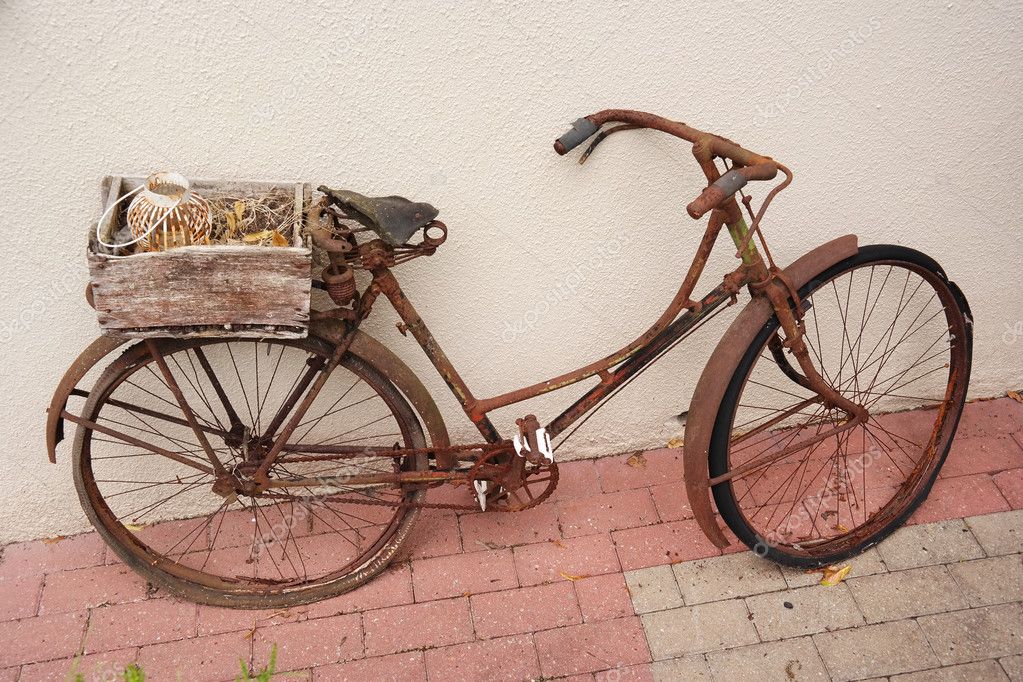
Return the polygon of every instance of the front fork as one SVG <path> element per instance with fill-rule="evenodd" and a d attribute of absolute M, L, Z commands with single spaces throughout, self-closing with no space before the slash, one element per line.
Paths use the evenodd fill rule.
<path fill-rule="evenodd" d="M 765 296 L 779 321 L 784 338 L 775 333 L 768 341 L 768 348 L 780 370 L 792 381 L 817 395 L 815 399 L 809 399 L 797 407 L 801 409 L 807 404 L 818 403 L 827 410 L 838 409 L 846 413 L 845 419 L 834 421 L 836 426 L 784 449 L 736 468 L 724 475 L 711 479 L 709 484 L 714 485 L 752 468 L 757 468 L 848 430 L 867 421 L 870 415 L 867 410 L 844 396 L 827 382 L 814 364 L 804 339 L 805 329 L 803 322 L 804 308 L 795 289 L 779 269 L 767 267 L 748 233 L 748 228 L 733 198 L 730 206 L 724 207 L 728 217 L 726 224 L 743 262 L 742 268 L 752 277 L 750 288 L 754 296 Z M 793 366 L 786 355 L 786 349 L 795 358 L 798 368 Z"/>

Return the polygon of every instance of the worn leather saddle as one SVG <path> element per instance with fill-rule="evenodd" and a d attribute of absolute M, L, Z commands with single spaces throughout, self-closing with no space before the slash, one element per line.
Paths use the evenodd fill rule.
<path fill-rule="evenodd" d="M 322 186 L 317 189 L 326 195 L 350 217 L 361 224 L 374 230 L 381 239 L 394 246 L 405 244 L 418 231 L 435 219 L 439 213 L 438 209 L 427 203 L 415 202 L 400 196 L 370 197 L 348 190 L 337 190 Z"/>

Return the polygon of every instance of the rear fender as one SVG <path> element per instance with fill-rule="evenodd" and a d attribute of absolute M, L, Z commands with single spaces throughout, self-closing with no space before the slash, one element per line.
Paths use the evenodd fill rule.
<path fill-rule="evenodd" d="M 430 439 L 431 447 L 446 448 L 450 446 L 450 439 L 440 412 L 426 388 L 414 373 L 395 355 L 378 341 L 367 334 L 358 330 L 348 351 L 369 363 L 383 373 L 409 401 L 422 420 Z M 61 416 L 71 395 L 85 375 L 101 361 L 130 339 L 102 336 L 96 339 L 80 354 L 66 371 L 53 396 L 47 410 L 46 433 L 46 445 L 49 462 L 56 463 L 56 447 L 64 438 L 64 420 Z M 335 344 L 341 339 L 341 324 L 335 321 L 316 321 L 311 325 L 310 334 Z M 440 456 L 438 464 L 443 466 L 446 462 Z"/>
<path fill-rule="evenodd" d="M 61 415 L 65 408 L 69 398 L 83 377 L 101 360 L 129 340 L 126 338 L 100 336 L 91 343 L 74 361 L 66 371 L 57 388 L 47 409 L 46 432 L 46 443 L 48 458 L 51 463 L 56 463 L 56 447 L 64 438 L 64 420 Z"/>
<path fill-rule="evenodd" d="M 358 329 L 350 346 L 349 351 L 373 366 L 395 385 L 411 404 L 422 420 L 433 448 L 446 448 L 450 446 L 450 439 L 440 412 L 433 398 L 421 381 L 404 362 L 385 346 L 371 336 Z M 341 340 L 343 333 L 341 321 L 332 320 L 316 320 L 309 326 L 311 334 L 335 345 Z M 438 456 L 438 466 L 442 468 L 450 468 L 453 464 L 448 456 Z"/>
<path fill-rule="evenodd" d="M 717 414 L 728 385 L 747 348 L 773 314 L 772 307 L 766 297 L 756 297 L 745 306 L 722 337 L 712 354 L 698 382 L 692 398 L 685 430 L 683 459 L 685 483 L 689 504 L 702 531 L 719 549 L 730 545 L 718 524 L 711 502 L 709 482 L 709 446 Z M 797 290 L 822 271 L 858 252 L 858 241 L 856 235 L 847 235 L 828 242 L 803 255 L 783 270 Z"/>

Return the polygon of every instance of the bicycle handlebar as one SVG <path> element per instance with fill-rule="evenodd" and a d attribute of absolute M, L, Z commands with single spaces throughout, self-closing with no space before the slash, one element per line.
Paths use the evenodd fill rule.
<path fill-rule="evenodd" d="M 728 159 L 738 166 L 717 179 L 687 206 L 687 211 L 694 219 L 698 219 L 730 197 L 751 180 L 771 180 L 778 174 L 779 164 L 771 159 L 752 152 L 722 137 L 695 129 L 683 123 L 645 112 L 609 109 L 577 120 L 569 131 L 556 140 L 554 147 L 558 155 L 563 155 L 589 138 L 604 124 L 612 121 L 658 130 L 693 143 L 697 158 L 711 162 L 714 155 Z"/>

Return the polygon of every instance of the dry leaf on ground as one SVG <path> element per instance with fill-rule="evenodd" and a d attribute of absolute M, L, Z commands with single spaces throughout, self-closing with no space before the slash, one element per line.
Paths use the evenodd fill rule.
<path fill-rule="evenodd" d="M 670 439 L 666 445 L 667 448 L 675 449 L 683 447 L 684 442 L 682 437 L 675 437 Z"/>
<path fill-rule="evenodd" d="M 839 567 L 830 566 L 823 569 L 823 577 L 819 584 L 826 586 L 836 586 L 844 580 L 851 570 L 851 565 L 847 565 Z"/>
<path fill-rule="evenodd" d="M 635 453 L 626 460 L 626 464 L 631 467 L 636 468 L 645 468 L 647 463 L 644 456 L 641 452 Z"/>
<path fill-rule="evenodd" d="M 1008 391 L 1006 396 L 1016 401 L 1023 403 L 1023 395 L 1016 391 Z"/>
<path fill-rule="evenodd" d="M 565 579 L 571 581 L 577 581 L 591 576 L 587 575 L 576 575 L 567 573 L 562 571 L 558 574 Z"/>

